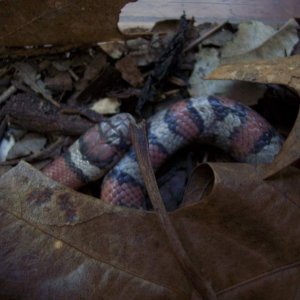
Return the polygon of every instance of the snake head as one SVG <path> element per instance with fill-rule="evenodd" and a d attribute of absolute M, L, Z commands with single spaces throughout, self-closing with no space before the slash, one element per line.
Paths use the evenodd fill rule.
<path fill-rule="evenodd" d="M 99 125 L 99 130 L 100 134 L 105 142 L 107 144 L 111 146 L 115 146 L 122 151 L 128 148 L 131 143 L 129 135 L 129 131 L 130 123 L 134 122 L 134 118 L 130 114 L 126 113 L 120 113 L 106 120 L 102 121 Z"/>

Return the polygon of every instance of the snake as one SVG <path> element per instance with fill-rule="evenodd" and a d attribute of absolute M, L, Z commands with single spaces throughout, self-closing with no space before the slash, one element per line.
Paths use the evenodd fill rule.
<path fill-rule="evenodd" d="M 284 139 L 267 121 L 254 110 L 240 102 L 223 97 L 215 96 L 209 96 L 184 99 L 176 102 L 165 109 L 161 110 L 149 118 L 147 122 L 147 128 L 150 160 L 154 171 L 158 170 L 169 157 L 181 148 L 193 142 L 213 145 L 225 151 L 237 162 L 253 164 L 266 164 L 271 163 L 282 147 Z M 85 184 L 105 176 L 102 182 L 100 199 L 111 204 L 134 208 L 142 208 L 145 200 L 145 187 L 134 149 L 130 141 L 130 124 L 134 121 L 132 116 L 127 113 L 119 113 L 102 121 L 90 129 L 71 145 L 67 151 L 45 167 L 42 171 L 45 175 L 61 183 L 74 189 L 78 189 Z"/>

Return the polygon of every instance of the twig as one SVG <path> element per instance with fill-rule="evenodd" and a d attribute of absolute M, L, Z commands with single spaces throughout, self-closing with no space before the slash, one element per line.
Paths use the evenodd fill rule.
<path fill-rule="evenodd" d="M 205 277 L 206 277 L 200 269 L 196 269 L 192 263 L 186 252 L 170 218 L 164 206 L 156 181 L 153 168 L 152 167 L 149 154 L 148 142 L 146 136 L 146 123 L 144 122 L 138 125 L 131 125 L 131 135 L 132 141 L 136 154 L 139 165 L 144 181 L 148 194 L 155 211 L 156 211 L 162 228 L 166 234 L 172 250 L 182 269 L 197 293 L 198 299 L 209 300 L 217 300 L 216 295 L 210 284 Z"/>
<path fill-rule="evenodd" d="M 228 22 L 229 21 L 226 21 L 222 23 L 213 28 L 206 33 L 202 36 L 201 36 L 189 44 L 183 51 L 183 53 L 184 53 L 190 50 L 195 46 L 202 42 L 206 39 L 212 35 L 216 32 L 223 28 Z"/>
<path fill-rule="evenodd" d="M 0 104 L 7 100 L 7 99 L 17 91 L 17 88 L 13 85 L 10 86 L 10 87 L 3 92 L 0 96 Z"/>
<path fill-rule="evenodd" d="M 76 82 L 79 81 L 79 78 L 71 68 L 67 68 L 69 69 L 67 70 L 71 76 Z"/>
<path fill-rule="evenodd" d="M 52 133 L 76 136 L 80 135 L 98 122 L 92 122 L 84 118 L 80 118 L 59 113 L 59 110 L 55 107 L 51 105 L 45 107 L 45 105 L 41 105 L 42 99 L 30 94 L 19 94 L 11 97 L 9 102 L 8 100 L 0 112 L 0 119 L 7 115 L 10 117 L 10 122 L 24 129 L 45 134 L 48 133 Z"/>
<path fill-rule="evenodd" d="M 3 137 L 7 127 L 9 117 L 6 114 L 3 119 L 1 117 L 0 119 L 2 119 L 0 125 L 0 139 L 1 141 Z"/>

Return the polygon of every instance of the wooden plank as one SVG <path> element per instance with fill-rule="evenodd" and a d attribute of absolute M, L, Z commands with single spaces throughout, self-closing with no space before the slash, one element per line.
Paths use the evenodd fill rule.
<path fill-rule="evenodd" d="M 138 26 L 151 27 L 156 21 L 167 19 L 178 18 L 184 10 L 188 17 L 194 17 L 198 22 L 213 21 L 220 22 L 228 19 L 232 21 L 249 20 L 261 20 L 267 23 L 282 24 L 290 18 L 296 17 L 300 17 L 300 0 L 294 0 L 215 0 L 211 1 L 207 0 L 189 1 L 190 0 L 173 1 L 151 0 L 140 0 L 137 2 L 127 4 L 122 10 L 119 24 L 120 28 L 126 28 L 130 26 Z"/>

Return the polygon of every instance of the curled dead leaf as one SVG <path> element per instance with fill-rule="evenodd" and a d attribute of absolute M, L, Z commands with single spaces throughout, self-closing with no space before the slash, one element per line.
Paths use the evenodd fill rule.
<path fill-rule="evenodd" d="M 268 178 L 279 172 L 281 170 L 290 165 L 294 163 L 300 159 L 300 109 L 297 118 L 294 125 L 279 154 L 275 158 L 271 165 L 265 165 L 265 173 L 263 177 Z"/>
<path fill-rule="evenodd" d="M 225 79 L 238 80 L 271 84 L 283 84 L 295 90 L 300 97 L 300 55 L 296 55 L 291 57 L 277 58 L 269 60 L 263 60 L 226 65 L 219 67 L 208 76 L 207 79 Z M 298 113 L 298 117 L 286 141 L 285 142 L 281 151 L 275 159 L 272 164 L 265 166 L 265 179 L 275 174 L 279 171 L 297 161 L 300 157 L 300 117 Z"/>

